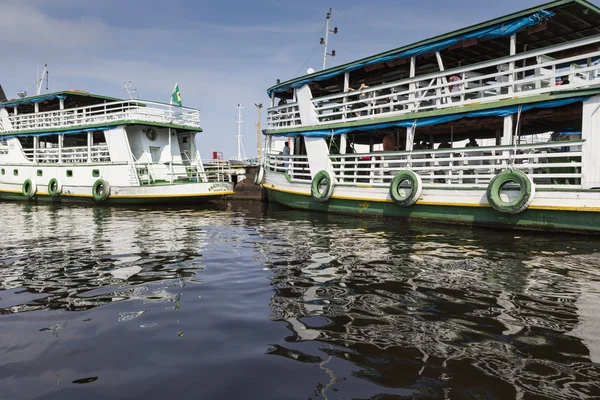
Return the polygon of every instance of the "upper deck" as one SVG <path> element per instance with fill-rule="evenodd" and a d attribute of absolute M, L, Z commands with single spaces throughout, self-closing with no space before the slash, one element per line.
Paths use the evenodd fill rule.
<path fill-rule="evenodd" d="M 268 133 L 331 128 L 348 124 L 357 125 L 461 112 L 466 105 L 482 108 L 544 100 L 567 92 L 600 88 L 600 9 L 585 0 L 559 0 L 500 18 L 337 67 L 281 83 L 270 88 L 271 106 L 268 110 L 267 121 Z"/>
<path fill-rule="evenodd" d="M 145 125 L 168 126 L 200 131 L 200 110 L 155 102 L 140 100 L 126 100 L 90 94 L 74 90 L 55 93 L 18 99 L 0 103 L 0 135 L 37 132 L 60 131 L 79 128 L 140 123 Z"/>

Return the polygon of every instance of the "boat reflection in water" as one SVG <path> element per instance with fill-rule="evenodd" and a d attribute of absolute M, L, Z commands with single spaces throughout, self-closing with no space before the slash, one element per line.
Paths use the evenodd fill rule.
<path fill-rule="evenodd" d="M 382 221 L 362 220 L 353 221 L 342 217 L 314 215 L 275 208 L 272 214 L 276 219 L 264 233 L 271 248 L 262 251 L 270 257 L 275 294 L 271 300 L 274 321 L 285 321 L 292 334 L 286 338 L 288 348 L 274 347 L 271 353 L 306 362 L 312 362 L 326 368 L 331 378 L 329 384 L 320 388 L 322 394 L 342 381 L 326 366 L 334 359 L 351 362 L 351 374 L 386 388 L 385 393 L 401 395 L 461 398 L 493 398 L 497 395 L 520 398 L 531 394 L 548 398 L 580 398 L 600 391 L 600 326 L 597 319 L 600 302 L 600 271 L 597 260 L 599 250 L 580 238 L 565 241 L 565 236 L 546 236 L 465 229 L 445 226 L 403 225 Z M 298 351 L 308 341 L 320 341 L 320 357 Z"/>
<path fill-rule="evenodd" d="M 519 233 L 353 218 L 232 202 L 219 209 L 78 207 L 0 203 L 4 235 L 0 250 L 0 366 L 0 397 L 27 399 L 55 395 L 64 398 L 129 398 L 190 397 L 190 382 L 198 382 L 197 398 L 317 399 L 407 397 L 412 398 L 590 398 L 600 394 L 599 245 L 582 236 Z"/>

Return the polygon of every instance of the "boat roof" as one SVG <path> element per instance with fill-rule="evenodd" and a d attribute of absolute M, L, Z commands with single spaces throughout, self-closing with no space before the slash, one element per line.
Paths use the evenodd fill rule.
<path fill-rule="evenodd" d="M 519 38 L 519 43 L 526 45 L 528 50 L 533 50 L 590 36 L 600 34 L 600 8 L 585 0 L 556 0 L 474 25 L 371 56 L 325 70 L 302 76 L 283 82 L 271 87 L 266 91 L 269 95 L 273 92 L 284 92 L 292 88 L 295 83 L 302 84 L 336 78 L 340 75 L 354 67 L 365 72 L 381 68 L 390 65 L 389 59 L 381 62 L 382 66 L 374 65 L 378 59 L 415 49 L 465 35 L 524 17 L 528 17 L 540 12 L 548 11 L 554 14 L 548 21 L 548 26 L 541 29 L 527 29 L 527 38 Z M 450 47 L 451 51 L 447 51 L 443 59 L 450 64 L 462 60 L 468 59 L 473 62 L 481 62 L 503 57 L 508 53 L 509 43 L 503 36 L 495 39 L 485 39 L 485 45 L 479 46 L 464 46 Z M 369 64 L 363 68 L 359 68 L 365 63 Z"/>
<path fill-rule="evenodd" d="M 84 91 L 75 89 L 70 89 L 63 91 L 48 93 L 20 98 L 0 101 L 0 106 L 5 107 L 10 107 L 36 103 L 42 103 L 50 100 L 63 98 L 75 103 L 67 108 L 70 108 L 94 104 L 98 103 L 98 100 L 118 101 L 122 101 L 122 99 L 94 94 Z"/>

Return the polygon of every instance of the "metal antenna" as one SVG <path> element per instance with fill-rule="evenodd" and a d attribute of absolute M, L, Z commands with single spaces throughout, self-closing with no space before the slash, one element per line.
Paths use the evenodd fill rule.
<path fill-rule="evenodd" d="M 338 28 L 336 27 L 332 30 L 329 29 L 330 22 L 331 16 L 331 12 L 334 10 L 330 7 L 329 11 L 326 16 L 326 33 L 325 38 L 321 38 L 320 40 L 320 44 L 324 45 L 323 68 L 323 70 L 326 69 L 326 60 L 327 56 L 330 56 L 335 57 L 336 53 L 333 49 L 331 53 L 327 53 L 328 43 L 328 36 L 330 32 L 334 34 L 338 34 Z"/>
<path fill-rule="evenodd" d="M 242 161 L 246 158 L 245 151 L 243 145 L 242 139 L 243 135 L 242 130 L 243 132 L 243 127 L 242 110 L 243 108 L 239 103 L 236 108 L 237 108 L 237 119 L 236 121 L 238 129 L 237 138 L 237 160 Z"/>
<path fill-rule="evenodd" d="M 46 92 L 48 89 L 48 69 L 47 64 L 45 64 L 44 69 L 40 77 L 36 77 L 37 89 L 37 95 L 40 95 L 41 93 L 44 81 L 46 82 Z"/>
<path fill-rule="evenodd" d="M 263 106 L 262 102 L 259 104 L 255 103 L 256 108 L 257 106 L 258 113 L 258 117 L 256 126 L 257 128 L 257 158 L 260 163 L 261 153 L 261 144 L 260 125 L 261 127 L 260 120 L 261 109 Z"/>
<path fill-rule="evenodd" d="M 133 95 L 131 94 L 135 93 L 137 94 L 137 89 L 130 90 L 132 86 L 132 82 L 130 81 L 124 83 L 124 87 L 123 89 L 127 91 L 128 94 L 130 99 L 134 99 Z M 139 99 L 139 95 L 137 95 L 138 99 Z"/>

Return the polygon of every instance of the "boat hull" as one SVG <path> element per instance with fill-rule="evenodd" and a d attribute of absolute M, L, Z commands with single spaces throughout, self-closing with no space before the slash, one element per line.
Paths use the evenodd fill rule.
<path fill-rule="evenodd" d="M 106 200 L 100 201 L 94 199 L 91 186 L 80 186 L 72 187 L 64 186 L 61 195 L 50 196 L 45 188 L 40 188 L 33 197 L 29 198 L 22 193 L 15 185 L 0 185 L 0 200 L 34 202 L 69 203 L 103 204 L 110 205 L 123 205 L 170 204 L 174 205 L 203 203 L 215 200 L 219 200 L 234 193 L 232 183 L 221 182 L 217 183 L 206 183 L 128 187 L 111 187 L 110 194 Z"/>
<path fill-rule="evenodd" d="M 313 199 L 310 193 L 305 193 L 276 189 L 266 186 L 269 200 L 291 208 L 359 216 L 395 219 L 409 219 L 430 221 L 455 224 L 513 229 L 572 232 L 594 234 L 600 234 L 600 212 L 594 211 L 577 211 L 566 209 L 554 209 L 530 208 L 518 214 L 507 214 L 496 211 L 487 204 L 465 205 L 423 204 L 422 200 L 409 207 L 402 207 L 389 200 L 375 199 L 359 199 L 341 198 L 335 195 L 325 202 L 319 202 Z"/>

